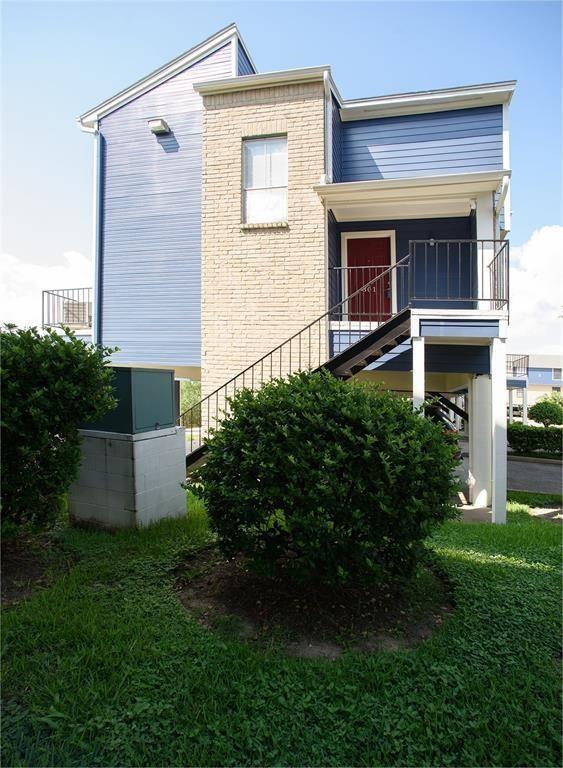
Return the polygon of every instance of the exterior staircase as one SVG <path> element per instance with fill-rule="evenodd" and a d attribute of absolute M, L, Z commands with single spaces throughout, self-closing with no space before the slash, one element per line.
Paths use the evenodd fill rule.
<path fill-rule="evenodd" d="M 178 423 L 186 429 L 186 465 L 189 472 L 205 461 L 206 446 L 204 440 L 211 431 L 220 428 L 221 420 L 229 410 L 229 399 L 243 388 L 258 389 L 269 381 L 303 371 L 326 370 L 338 378 L 349 379 L 410 338 L 411 308 L 417 304 L 421 283 L 418 271 L 415 281 L 416 253 L 411 244 L 409 254 L 367 282 L 319 317 L 181 414 Z M 488 266 L 490 280 L 487 300 L 494 308 L 507 305 L 508 243 L 501 241 L 460 241 L 471 259 L 473 248 L 467 244 L 494 244 L 495 255 Z M 437 279 L 439 250 L 437 248 L 435 269 L 428 280 L 423 277 L 423 306 L 449 306 L 448 302 L 475 302 L 484 300 L 472 286 L 453 296 L 444 296 Z M 440 394 L 446 406 L 466 420 L 468 415 Z M 389 297 L 392 288 L 398 306 L 394 312 L 389 312 Z M 432 241 L 432 248 L 446 242 L 449 256 L 451 241 Z M 428 264 L 428 255 L 425 251 L 423 263 Z M 412 241 L 417 247 L 421 241 Z"/>

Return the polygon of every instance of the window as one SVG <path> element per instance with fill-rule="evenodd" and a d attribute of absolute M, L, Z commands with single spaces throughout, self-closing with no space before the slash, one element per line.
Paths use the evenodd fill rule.
<path fill-rule="evenodd" d="M 556 387 L 552 387 L 552 392 L 556 393 L 560 393 L 561 391 L 561 387 L 557 386 Z"/>
<path fill-rule="evenodd" d="M 562 378 L 562 369 L 560 368 L 553 368 L 553 379 L 557 380 L 561 380 Z"/>
<path fill-rule="evenodd" d="M 287 137 L 274 137 L 270 138 L 243 140 L 243 201 L 244 221 L 248 223 L 269 223 L 287 221 Z"/>

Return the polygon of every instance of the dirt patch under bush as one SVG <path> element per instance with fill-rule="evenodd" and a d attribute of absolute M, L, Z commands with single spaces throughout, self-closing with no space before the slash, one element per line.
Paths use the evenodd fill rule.
<path fill-rule="evenodd" d="M 337 588 L 318 585 L 296 585 L 283 580 L 266 578 L 253 573 L 246 568 L 242 559 L 226 560 L 216 548 L 208 548 L 191 557 L 178 568 L 177 588 L 181 602 L 202 624 L 215 631 L 244 641 L 281 646 L 289 656 L 336 659 L 345 650 L 371 652 L 411 648 L 433 635 L 453 609 L 453 601 L 449 585 L 437 569 L 429 564 L 420 567 L 414 577 L 406 583 L 392 583 L 366 588 Z"/>

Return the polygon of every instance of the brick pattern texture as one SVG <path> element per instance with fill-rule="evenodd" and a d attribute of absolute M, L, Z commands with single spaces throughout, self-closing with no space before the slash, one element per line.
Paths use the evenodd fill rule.
<path fill-rule="evenodd" d="M 324 172 L 324 96 L 322 83 L 307 83 L 207 96 L 204 100 L 202 246 L 202 396 L 208 394 L 317 317 L 326 309 L 326 281 L 324 208 L 313 188 Z M 288 136 L 288 227 L 250 229 L 242 227 L 242 139 L 280 133 Z"/>

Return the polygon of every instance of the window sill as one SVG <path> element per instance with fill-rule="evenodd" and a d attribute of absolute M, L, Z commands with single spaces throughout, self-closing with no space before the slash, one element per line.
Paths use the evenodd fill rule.
<path fill-rule="evenodd" d="M 288 228 L 289 226 L 287 221 L 279 221 L 275 222 L 255 223 L 242 223 L 240 228 L 243 230 L 260 230 L 267 229 Z"/>

